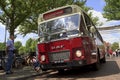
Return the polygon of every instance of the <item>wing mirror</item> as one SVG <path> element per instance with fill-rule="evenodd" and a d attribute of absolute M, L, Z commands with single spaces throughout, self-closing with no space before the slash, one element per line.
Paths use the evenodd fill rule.
<path fill-rule="evenodd" d="M 95 27 L 93 25 L 92 27 L 91 25 L 90 30 L 91 33 L 95 33 L 96 31 Z"/>

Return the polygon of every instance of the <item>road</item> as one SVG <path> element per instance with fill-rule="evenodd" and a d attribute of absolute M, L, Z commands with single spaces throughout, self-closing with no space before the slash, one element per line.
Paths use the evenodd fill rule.
<path fill-rule="evenodd" d="M 91 68 L 87 68 L 89 67 L 82 68 L 78 70 L 78 69 L 76 70 L 72 70 L 66 71 L 62 74 L 60 74 L 56 71 L 50 72 L 46 74 L 44 74 L 37 76 L 25 79 L 28 80 L 120 80 L 120 57 L 117 58 L 110 58 L 112 59 L 107 58 L 107 62 L 105 64 L 101 64 L 101 67 L 99 71 L 92 71 Z"/>
<path fill-rule="evenodd" d="M 110 59 L 108 58 L 106 63 L 105 64 L 101 64 L 101 67 L 99 71 L 94 71 L 87 67 L 74 70 L 68 70 L 66 71 L 62 74 L 60 74 L 56 71 L 49 71 L 41 73 L 36 74 L 34 73 L 35 75 L 30 76 L 21 78 L 17 78 L 14 80 L 120 80 L 120 57 L 116 58 L 112 58 Z M 0 80 L 2 80 L 1 78 Z"/>

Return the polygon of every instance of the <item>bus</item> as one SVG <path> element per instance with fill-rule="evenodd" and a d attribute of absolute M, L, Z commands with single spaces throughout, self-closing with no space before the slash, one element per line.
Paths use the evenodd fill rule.
<path fill-rule="evenodd" d="M 80 8 L 79 6 L 75 5 L 68 5 L 62 7 L 56 8 L 39 15 L 38 22 L 38 27 L 39 43 L 37 44 L 38 54 L 38 59 L 41 65 L 41 69 L 45 71 L 46 70 L 57 70 L 60 72 L 61 72 L 67 69 L 79 68 L 79 67 L 87 65 L 92 65 L 93 69 L 98 70 L 100 66 L 101 61 L 102 62 L 106 63 L 105 54 L 104 42 L 99 32 L 93 23 L 90 18 L 85 11 Z"/>

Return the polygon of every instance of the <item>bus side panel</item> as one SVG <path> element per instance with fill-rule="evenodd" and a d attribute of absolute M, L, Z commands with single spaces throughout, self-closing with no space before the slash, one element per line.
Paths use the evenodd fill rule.
<path fill-rule="evenodd" d="M 83 37 L 82 40 L 84 47 L 85 51 L 85 55 L 87 62 L 87 64 L 91 64 L 97 62 L 97 56 L 96 58 L 97 54 L 97 50 L 96 46 L 97 48 L 95 41 L 92 40 L 94 39 L 87 37 Z M 96 52 L 96 55 L 92 55 L 93 52 Z"/>

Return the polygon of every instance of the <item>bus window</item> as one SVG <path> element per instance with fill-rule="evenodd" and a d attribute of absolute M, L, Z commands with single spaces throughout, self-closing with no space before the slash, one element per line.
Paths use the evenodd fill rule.
<path fill-rule="evenodd" d="M 89 17 L 87 17 L 89 16 L 84 13 L 83 14 L 84 14 L 85 21 L 88 31 L 90 30 L 91 25 L 91 21 Z"/>
<path fill-rule="evenodd" d="M 90 27 L 95 25 L 92 24 L 91 18 L 90 20 L 89 16 L 84 13 L 82 14 L 84 14 L 85 22 L 88 32 L 89 36 L 93 37 L 93 33 L 91 33 L 90 28 Z"/>
<path fill-rule="evenodd" d="M 84 35 L 88 34 L 85 32 L 87 32 L 85 28 L 85 24 L 83 20 L 83 17 L 81 15 L 80 27 L 80 32 Z"/>
<path fill-rule="evenodd" d="M 39 30 L 40 33 L 38 34 L 42 34 L 40 36 L 44 37 L 46 41 L 57 39 L 60 39 L 62 34 L 64 33 L 62 32 L 67 32 L 68 37 L 69 36 L 73 35 L 72 36 L 77 33 L 79 32 L 77 31 L 79 27 L 80 17 L 80 15 L 79 14 L 75 14 L 73 15 L 67 16 L 60 18 L 48 21 L 45 22 L 40 24 L 39 26 L 40 30 L 39 28 L 40 32 Z"/>

